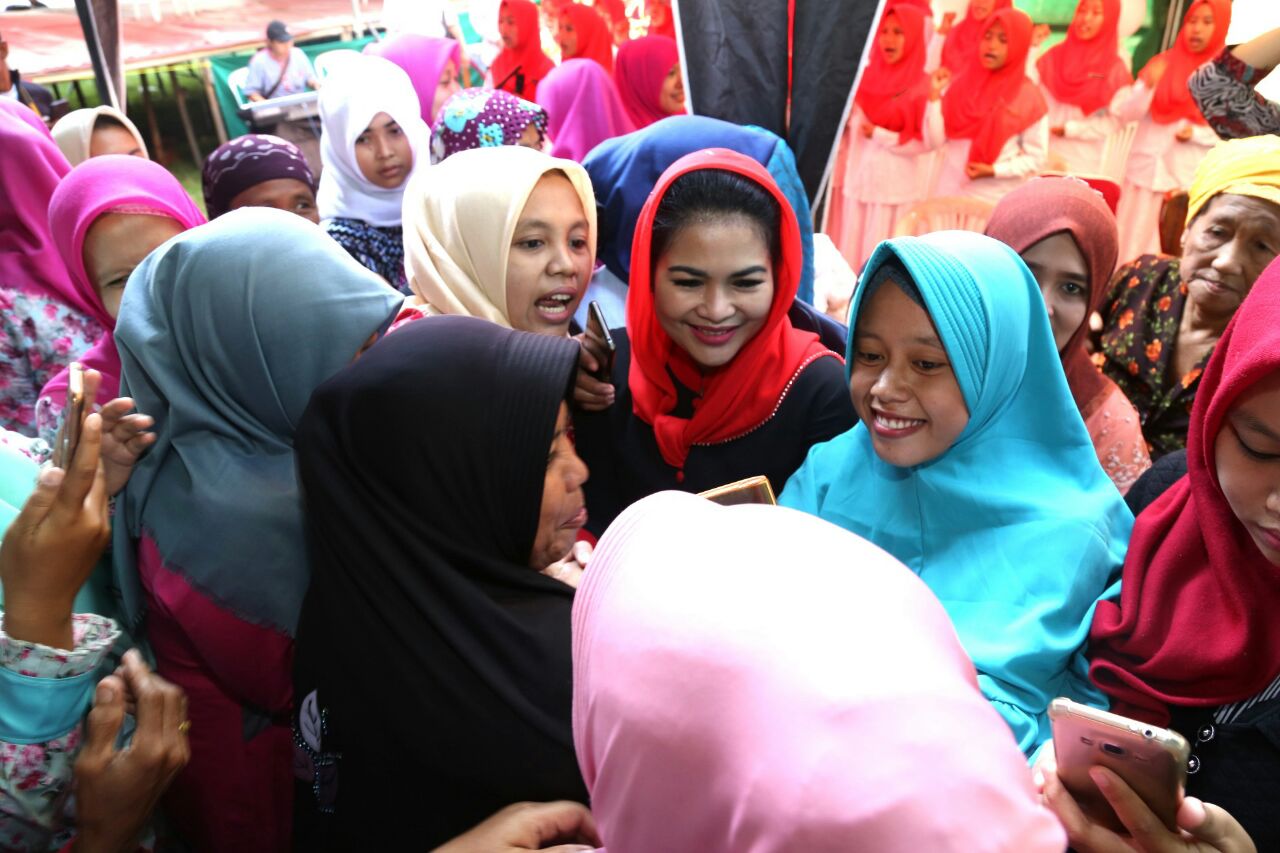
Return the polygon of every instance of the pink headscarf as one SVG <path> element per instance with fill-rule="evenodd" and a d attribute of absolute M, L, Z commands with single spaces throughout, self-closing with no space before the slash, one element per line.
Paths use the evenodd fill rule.
<path fill-rule="evenodd" d="M 919 578 L 884 551 L 842 529 L 797 511 L 765 505 L 722 507 L 689 494 L 666 492 L 642 500 L 623 513 L 604 534 L 574 600 L 573 625 L 575 747 L 601 835 L 610 851 L 696 850 L 705 853 L 803 851 L 1063 851 L 1066 837 L 1053 815 L 1039 805 L 1025 761 L 1003 720 L 979 691 L 973 669 L 940 603 Z"/>
<path fill-rule="evenodd" d="M 419 98 L 421 117 L 429 128 L 434 122 L 435 117 L 432 113 L 437 88 L 448 63 L 452 61 L 460 71 L 460 46 L 456 40 L 404 33 L 383 41 L 370 43 L 363 49 L 365 54 L 380 56 L 394 63 L 407 73 Z"/>
<path fill-rule="evenodd" d="M 660 107 L 660 98 L 665 79 L 672 68 L 679 63 L 679 53 L 675 40 L 664 36 L 647 36 L 624 43 L 619 48 L 615 62 L 614 79 L 618 93 L 630 119 L 636 129 L 640 129 L 670 115 Z"/>
<path fill-rule="evenodd" d="M 78 361 L 85 367 L 100 371 L 103 376 L 96 401 L 103 404 L 118 395 L 121 366 L 113 335 L 116 321 L 109 313 L 86 270 L 83 253 L 85 240 L 92 224 L 106 213 L 146 214 L 171 218 L 186 230 L 205 223 L 205 217 L 175 177 L 157 163 L 133 156 L 108 155 L 89 159 L 73 169 L 54 192 L 48 207 L 48 218 L 60 258 L 70 276 L 70 288 L 61 296 L 68 305 L 97 321 L 106 331 Z M 50 398 L 59 409 L 65 399 L 69 373 L 65 368 L 46 384 L 40 393 L 40 399 Z"/>
<path fill-rule="evenodd" d="M 71 287 L 67 272 L 55 249 L 47 218 L 49 200 L 61 180 L 70 170 L 70 166 L 41 120 L 27 107 L 15 101 L 0 99 L 0 194 L 0 286 L 35 295 L 53 295 L 62 300 Z"/>
<path fill-rule="evenodd" d="M 595 61 L 587 59 L 569 59 L 549 73 L 538 85 L 537 101 L 548 113 L 548 135 L 553 143 L 551 155 L 581 162 L 594 147 L 605 140 L 631 132 L 635 129 L 629 119 L 608 73 Z"/>

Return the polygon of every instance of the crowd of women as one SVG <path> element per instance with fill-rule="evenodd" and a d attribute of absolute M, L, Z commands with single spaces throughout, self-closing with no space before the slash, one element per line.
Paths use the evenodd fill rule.
<path fill-rule="evenodd" d="M 858 273 L 843 325 L 810 304 L 855 275 L 823 249 L 788 146 L 770 132 L 675 112 L 669 35 L 609 46 L 615 31 L 594 8 L 554 3 L 566 61 L 554 68 L 538 46 L 538 10 L 525 0 L 500 0 L 505 45 L 488 87 L 450 91 L 456 46 L 403 35 L 341 65 L 321 87 L 322 175 L 284 139 L 252 134 L 222 145 L 204 164 L 204 213 L 119 113 L 75 113 L 51 132 L 25 107 L 0 101 L 0 298 L 5 334 L 0 344 L 0 585 L 0 848 L 22 850 L 542 849 L 557 844 L 626 850 L 1244 850 L 1280 848 L 1279 787 L 1280 636 L 1270 615 L 1280 541 L 1280 137 L 1220 141 L 1194 163 L 1180 256 L 1126 253 L 1113 200 L 1070 174 L 1011 179 L 985 229 L 879 240 Z M 1113 772 L 1091 771 L 1120 823 L 1101 823 L 1058 780 L 1048 708 L 1058 696 L 1182 732 L 1193 750 L 1176 826 L 1168 826 Z M 907 122 L 922 141 L 959 116 L 974 126 L 957 141 L 1000 155 L 1025 128 L 991 127 L 977 82 L 954 104 L 943 72 L 919 92 L 919 116 L 875 97 L 895 53 L 917 57 L 928 12 L 904 1 L 889 7 L 859 104 L 871 122 Z M 1022 101 L 1025 15 L 974 4 L 941 47 L 943 57 L 1008 37 L 1015 84 L 990 67 L 991 87 Z M 782 506 L 717 506 L 696 493 L 765 474 Z M 1083 0 L 1064 51 L 1099 37 L 1115 48 L 1112 5 Z M 1050 108 L 1064 123 L 1109 121 L 1065 98 Z M 613 348 L 583 320 L 588 301 L 602 307 Z M 1046 81 L 1094 67 L 1072 58 L 1040 68 Z M 66 406 L 83 367 L 85 412 Z M 49 461 L 69 433 L 80 434 L 70 458 Z M 595 90 L 619 99 L 612 113 L 585 99 Z"/>

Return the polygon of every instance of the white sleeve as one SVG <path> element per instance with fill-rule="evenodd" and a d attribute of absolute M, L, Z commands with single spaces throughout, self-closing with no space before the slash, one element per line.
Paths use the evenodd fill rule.
<path fill-rule="evenodd" d="M 994 176 L 1000 178 L 1030 177 L 1043 171 L 1048 157 L 1048 117 L 1043 117 L 1034 124 L 1006 142 L 993 166 Z"/>
<path fill-rule="evenodd" d="M 1110 112 L 1123 123 L 1138 121 L 1147 113 L 1154 95 L 1154 90 L 1148 89 L 1143 81 L 1137 81 L 1131 86 L 1122 88 L 1114 95 L 1109 108 Z"/>

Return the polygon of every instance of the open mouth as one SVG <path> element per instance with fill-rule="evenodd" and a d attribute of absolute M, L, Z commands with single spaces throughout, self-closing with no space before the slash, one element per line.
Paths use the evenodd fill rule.
<path fill-rule="evenodd" d="M 586 507 L 582 505 L 575 514 L 560 526 L 565 529 L 580 529 L 586 525 L 588 518 L 588 513 Z"/>
<path fill-rule="evenodd" d="M 735 326 L 725 327 L 703 326 L 688 324 L 693 336 L 702 343 L 709 346 L 720 346 L 728 343 L 733 338 L 739 327 Z"/>
<path fill-rule="evenodd" d="M 886 438 L 902 438 L 916 433 L 926 425 L 927 421 L 922 419 L 906 418 L 891 415 L 872 409 L 873 416 L 871 426 L 876 435 Z"/>
<path fill-rule="evenodd" d="M 576 294 L 571 292 L 558 291 L 539 298 L 535 303 L 535 307 L 544 318 L 553 323 L 567 322 L 570 317 L 570 306 Z"/>

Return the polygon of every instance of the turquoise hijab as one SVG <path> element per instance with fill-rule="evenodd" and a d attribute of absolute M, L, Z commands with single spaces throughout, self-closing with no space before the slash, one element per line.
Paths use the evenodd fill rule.
<path fill-rule="evenodd" d="M 1090 684 L 1082 651 L 1097 600 L 1120 572 L 1134 518 L 1101 467 L 1068 387 L 1036 281 L 1015 252 L 1001 242 L 975 233 L 954 231 L 882 241 L 868 263 L 861 280 L 869 281 L 883 262 L 896 257 L 912 276 L 943 342 L 970 413 L 968 425 L 948 452 L 913 469 L 896 467 L 879 459 L 863 424 L 813 449 L 785 487 L 779 503 L 815 514 L 872 541 L 915 570 L 941 600 L 977 670 L 982 691 L 1005 718 L 1024 752 L 1030 753 L 1050 736 L 1046 706 L 1059 695 L 1105 708 L 1105 697 Z M 859 289 L 851 309 L 851 330 L 855 330 L 864 292 Z M 851 365 L 855 336 L 851 333 L 846 359 Z"/>

